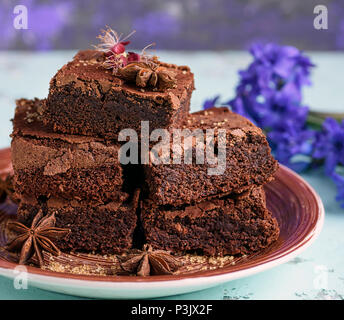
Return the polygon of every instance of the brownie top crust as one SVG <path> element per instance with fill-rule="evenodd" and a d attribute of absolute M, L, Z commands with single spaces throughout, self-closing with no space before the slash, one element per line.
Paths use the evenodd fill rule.
<path fill-rule="evenodd" d="M 143 89 L 128 83 L 113 74 L 111 70 L 105 69 L 102 64 L 105 58 L 104 53 L 94 50 L 87 50 L 78 52 L 72 61 L 63 66 L 51 80 L 50 91 L 52 91 L 54 86 L 58 87 L 71 84 L 75 87 L 80 88 L 82 92 L 87 93 L 88 91 L 97 92 L 98 97 L 102 97 L 111 89 L 123 89 L 132 94 L 145 98 L 159 99 L 159 97 L 163 97 L 170 96 L 171 100 L 176 100 L 182 100 L 186 94 L 186 90 L 194 86 L 193 75 L 188 66 L 181 66 L 160 62 L 159 64 L 175 74 L 177 84 L 175 88 L 168 89 L 164 92 L 160 92 L 147 89 Z M 180 104 L 176 102 L 175 106 L 177 109 Z"/>
<path fill-rule="evenodd" d="M 233 112 L 226 107 L 213 107 L 206 110 L 190 113 L 184 121 L 179 129 L 183 130 L 184 142 L 186 138 L 191 138 L 191 144 L 186 144 L 181 140 L 179 140 L 178 145 L 179 148 L 174 149 L 175 156 L 181 153 L 181 157 L 185 151 L 190 148 L 195 148 L 197 143 L 194 132 L 201 131 L 205 139 L 207 130 L 214 130 L 214 136 L 208 143 L 217 145 L 220 139 L 226 138 L 225 144 L 231 148 L 234 144 L 248 140 L 252 141 L 251 137 L 257 137 L 262 140 L 258 143 L 269 146 L 264 133 L 260 128 L 256 126 L 246 118 L 238 114 Z M 220 136 L 218 132 L 222 129 L 225 130 L 225 136 Z M 162 160 L 164 155 L 161 151 L 158 155 Z M 265 155 L 271 157 L 270 148 L 269 147 L 269 152 Z M 153 152 L 150 157 L 157 157 Z M 166 156 L 170 157 L 168 148 Z M 171 132 L 178 128 L 170 128 Z M 172 139 L 168 143 L 172 146 Z M 152 141 L 150 145 L 155 145 Z M 204 144 L 204 148 L 206 148 L 206 144 Z M 165 143 L 161 143 L 162 146 Z"/>
<path fill-rule="evenodd" d="M 261 129 L 257 127 L 246 118 L 238 114 L 233 112 L 226 107 L 213 107 L 209 109 L 196 112 L 190 114 L 183 128 L 193 129 L 197 129 L 199 128 L 204 130 L 209 128 L 218 129 L 222 129 L 220 128 L 231 130 L 235 129 L 239 129 L 245 131 L 253 131 L 257 133 L 262 133 Z M 240 136 L 240 130 L 236 133 Z"/>
<path fill-rule="evenodd" d="M 251 137 L 260 137 L 262 141 L 259 143 L 266 145 L 268 145 L 263 131 L 252 123 L 246 118 L 238 114 L 233 112 L 226 107 L 213 107 L 209 109 L 196 112 L 189 114 L 182 127 L 183 131 L 185 129 L 189 130 L 185 133 L 185 137 L 189 136 L 193 136 L 193 130 L 201 130 L 205 135 L 206 130 L 213 129 L 214 131 L 214 137 L 212 141 L 207 143 L 215 143 L 216 146 L 224 137 L 219 135 L 219 130 L 225 130 L 226 143 L 227 147 L 231 147 L 248 139 L 251 140 Z M 197 140 L 193 137 L 192 144 L 188 147 L 196 147 Z M 180 151 L 185 151 L 186 146 L 182 143 Z M 269 151 L 268 155 L 271 156 Z"/>
<path fill-rule="evenodd" d="M 13 122 L 12 145 L 12 161 L 15 168 L 20 169 L 38 167 L 44 167 L 44 175 L 53 175 L 65 172 L 72 168 L 87 168 L 108 165 L 113 165 L 120 167 L 118 158 L 119 146 L 115 144 L 111 141 L 107 141 L 100 138 L 62 134 L 55 133 L 52 128 L 42 123 L 41 114 L 41 109 L 45 101 L 37 99 L 31 100 L 22 99 L 17 101 L 17 106 Z"/>

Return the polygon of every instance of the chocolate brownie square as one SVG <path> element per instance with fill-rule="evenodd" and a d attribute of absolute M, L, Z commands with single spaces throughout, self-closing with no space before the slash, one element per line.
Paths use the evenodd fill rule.
<path fill-rule="evenodd" d="M 54 130 L 64 133 L 115 138 L 120 130 L 130 128 L 139 132 L 141 127 L 141 121 L 149 121 L 150 129 L 178 126 L 188 113 L 191 95 L 194 88 L 194 78 L 188 67 L 162 63 L 159 64 L 175 74 L 176 82 L 176 87 L 160 92 L 141 88 L 129 83 L 114 75 L 101 64 L 105 58 L 103 53 L 93 50 L 86 50 L 78 53 L 71 62 L 63 66 L 51 80 L 49 94 L 44 111 L 44 124 L 53 124 Z"/>
<path fill-rule="evenodd" d="M 193 205 L 185 205 L 177 207 L 165 206 L 157 206 L 150 201 L 145 201 L 142 206 L 141 218 L 145 236 L 147 243 L 158 249 L 162 249 L 180 253 L 193 252 L 212 256 L 248 254 L 263 249 L 276 240 L 279 234 L 278 224 L 266 208 L 265 195 L 262 188 L 257 188 L 240 196 L 235 197 L 229 196 L 209 200 Z"/>
<path fill-rule="evenodd" d="M 254 187 L 260 186 L 272 180 L 278 167 L 277 161 L 273 158 L 269 145 L 263 132 L 244 117 L 232 112 L 227 107 L 219 107 L 190 114 L 182 129 L 189 129 L 192 135 L 193 130 L 200 129 L 204 143 L 201 151 L 205 155 L 207 146 L 212 146 L 216 157 L 219 153 L 220 147 L 219 141 L 222 141 L 224 158 L 223 172 L 216 174 L 210 174 L 209 168 L 216 168 L 217 164 L 211 164 L 204 155 L 204 163 L 197 163 L 197 148 L 195 143 L 186 148 L 183 142 L 178 144 L 182 154 L 181 163 L 173 163 L 173 156 L 170 163 L 153 164 L 152 157 L 150 163 L 144 165 L 144 169 L 146 196 L 159 205 L 179 205 L 198 202 L 215 196 L 236 193 L 241 193 Z M 191 164 L 184 161 L 185 155 L 191 148 L 192 160 Z M 206 131 L 210 129 L 214 129 L 214 135 L 206 141 Z M 220 129 L 225 129 L 225 134 L 220 137 Z"/>
<path fill-rule="evenodd" d="M 14 119 L 14 127 L 12 137 L 12 162 L 14 170 L 14 188 L 18 195 L 25 194 L 37 198 L 42 197 L 60 197 L 64 199 L 74 199 L 78 200 L 87 199 L 102 202 L 106 202 L 116 200 L 121 201 L 128 197 L 124 190 L 124 174 L 118 158 L 119 146 L 111 141 L 105 141 L 99 138 L 60 134 L 56 133 L 49 127 L 42 124 L 42 111 L 45 101 L 36 99 L 32 100 L 17 100 L 17 107 Z"/>
<path fill-rule="evenodd" d="M 18 220 L 25 225 L 31 225 L 32 220 L 40 209 L 45 214 L 55 213 L 56 223 L 56 227 L 61 228 L 68 228 L 72 231 L 65 239 L 56 241 L 56 244 L 60 250 L 67 252 L 71 251 L 76 252 L 92 252 L 102 254 L 120 254 L 131 248 L 133 244 L 134 233 L 137 225 L 137 209 L 139 193 L 137 190 L 132 198 L 125 202 L 118 202 L 114 201 L 106 204 L 99 204 L 82 201 L 68 201 L 52 198 L 45 202 L 40 202 L 33 198 L 27 197 L 22 197 L 18 210 Z"/>

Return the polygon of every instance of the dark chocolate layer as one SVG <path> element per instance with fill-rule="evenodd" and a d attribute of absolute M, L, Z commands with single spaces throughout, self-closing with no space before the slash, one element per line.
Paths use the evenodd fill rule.
<path fill-rule="evenodd" d="M 157 207 L 151 201 L 146 201 L 143 205 L 141 215 L 146 241 L 155 248 L 184 253 L 189 251 L 212 256 L 231 254 L 229 255 L 248 254 L 263 249 L 278 238 L 279 230 L 277 222 L 266 209 L 264 192 L 261 187 L 239 197 L 225 197 L 202 202 L 196 205 L 175 207 L 167 206 Z"/>
<path fill-rule="evenodd" d="M 70 228 L 71 232 L 66 239 L 57 241 L 56 244 L 62 251 L 83 252 L 93 252 L 103 254 L 119 254 L 124 252 L 132 247 L 134 233 L 137 223 L 137 214 L 136 212 L 138 197 L 136 193 L 132 200 L 123 203 L 119 202 L 111 202 L 104 205 L 98 205 L 94 203 L 71 201 L 63 201 L 59 199 L 50 199 L 49 201 L 40 203 L 32 198 L 23 198 L 18 209 L 18 217 L 19 221 L 27 225 L 31 224 L 33 218 L 41 208 L 45 214 L 54 212 L 56 219 L 56 227 L 63 228 Z"/>

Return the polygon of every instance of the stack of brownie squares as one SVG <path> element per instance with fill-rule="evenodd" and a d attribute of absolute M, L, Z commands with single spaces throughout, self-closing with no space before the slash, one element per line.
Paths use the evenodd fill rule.
<path fill-rule="evenodd" d="M 220 129 L 225 129 L 226 134 L 225 155 L 225 164 L 220 174 L 209 174 L 209 168 L 215 166 L 205 160 L 203 164 L 197 164 L 197 148 L 195 144 L 191 146 L 192 164 L 185 163 L 161 165 L 144 165 L 144 181 L 147 198 L 142 202 L 141 218 L 147 242 L 155 248 L 160 248 L 175 252 L 194 252 L 211 256 L 247 254 L 263 249 L 276 240 L 279 235 L 279 228 L 276 220 L 266 208 L 266 200 L 263 185 L 272 180 L 278 167 L 277 161 L 272 157 L 269 145 L 262 131 L 245 118 L 231 111 L 226 107 L 220 107 L 189 114 L 185 123 L 182 127 L 190 130 L 202 129 L 204 133 L 208 129 L 214 129 L 214 139 L 207 142 L 215 144 L 214 149 L 219 149 Z M 182 143 L 181 147 L 186 148 Z M 181 151 L 185 154 L 185 149 Z"/>
<path fill-rule="evenodd" d="M 72 230 L 65 239 L 56 241 L 61 251 L 106 254 L 121 254 L 134 247 L 140 248 L 145 242 L 155 248 L 177 253 L 195 252 L 206 255 L 245 254 L 264 248 L 277 239 L 279 232 L 277 222 L 267 210 L 263 185 L 272 180 L 278 165 L 272 156 L 264 134 L 249 121 L 225 108 L 212 108 L 208 110 L 190 114 L 190 101 L 194 85 L 193 75 L 188 67 L 159 62 L 162 67 L 174 73 L 176 82 L 175 87 L 163 91 L 143 89 L 116 76 L 102 65 L 103 53 L 92 50 L 81 51 L 51 79 L 48 99 L 18 100 L 13 124 L 12 143 L 12 158 L 16 197 L 20 199 L 17 218 L 28 226 L 40 209 L 44 214 L 55 213 L 56 227 L 67 228 Z M 154 164 L 150 161 L 143 164 L 121 164 L 120 151 L 123 144 L 118 138 L 120 131 L 128 128 L 140 133 L 142 121 L 149 121 L 149 130 L 181 128 L 206 130 L 212 128 L 226 128 L 226 167 L 222 175 L 208 175 L 209 164 Z"/>

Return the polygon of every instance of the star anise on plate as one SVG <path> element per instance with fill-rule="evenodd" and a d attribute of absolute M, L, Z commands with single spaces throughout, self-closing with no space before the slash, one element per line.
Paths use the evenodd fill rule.
<path fill-rule="evenodd" d="M 160 250 L 153 250 L 151 246 L 146 244 L 144 246 L 142 251 L 140 250 L 125 257 L 120 257 L 120 265 L 122 269 L 126 272 L 130 274 L 135 274 L 138 276 L 161 275 L 168 275 L 172 274 L 180 268 L 182 264 L 179 260 L 170 254 L 166 251 Z"/>
<path fill-rule="evenodd" d="M 6 247 L 8 251 L 20 251 L 19 264 L 25 264 L 36 254 L 37 259 L 40 266 L 43 266 L 43 258 L 42 251 L 44 250 L 54 255 L 59 255 L 60 251 L 53 242 L 55 240 L 62 239 L 70 233 L 70 229 L 55 227 L 56 220 L 54 212 L 43 216 L 42 210 L 39 210 L 32 222 L 31 227 L 28 227 L 17 221 L 8 221 L 7 228 L 18 235 L 8 243 Z"/>
<path fill-rule="evenodd" d="M 124 80 L 129 82 L 133 82 L 139 87 L 143 88 L 148 87 L 155 88 L 160 91 L 175 87 L 176 83 L 175 74 L 171 71 L 166 68 L 159 65 L 159 64 L 152 61 L 148 62 L 141 61 L 139 62 L 133 62 L 128 64 L 124 67 L 118 70 L 118 76 Z"/>
<path fill-rule="evenodd" d="M 7 175 L 5 179 L 2 179 L 0 176 L 0 203 L 4 202 L 6 199 L 8 195 L 11 199 L 14 193 L 14 192 L 12 180 L 12 176 L 11 175 Z"/>

